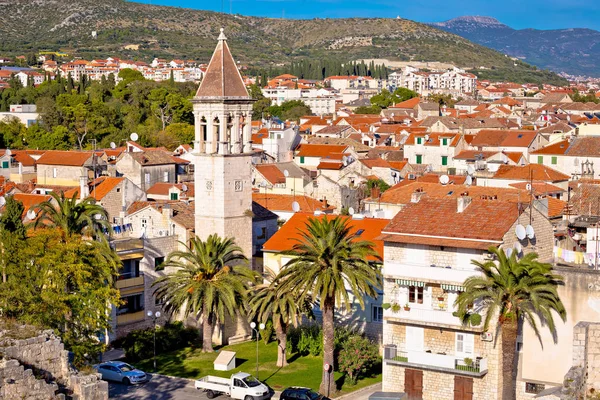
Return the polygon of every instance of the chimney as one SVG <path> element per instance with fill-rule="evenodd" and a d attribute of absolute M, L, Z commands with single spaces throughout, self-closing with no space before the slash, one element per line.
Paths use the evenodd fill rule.
<path fill-rule="evenodd" d="M 164 204 L 162 208 L 162 212 L 163 216 L 169 219 L 172 217 L 172 209 L 170 204 Z"/>
<path fill-rule="evenodd" d="M 374 186 L 371 190 L 371 198 L 376 199 L 378 199 L 380 196 L 380 190 L 378 186 Z"/>
<path fill-rule="evenodd" d="M 87 184 L 87 177 L 85 176 L 81 176 L 80 179 L 80 186 L 79 190 L 80 200 L 82 200 L 88 197 L 89 193 L 89 188 Z"/>
<path fill-rule="evenodd" d="M 465 196 L 461 195 L 461 196 L 457 198 L 457 213 L 461 213 L 471 204 L 472 200 L 472 198 L 468 196 Z"/>
<path fill-rule="evenodd" d="M 414 192 L 412 193 L 411 198 L 411 203 L 418 203 L 423 196 L 425 195 L 425 191 L 422 189 L 418 189 Z"/>

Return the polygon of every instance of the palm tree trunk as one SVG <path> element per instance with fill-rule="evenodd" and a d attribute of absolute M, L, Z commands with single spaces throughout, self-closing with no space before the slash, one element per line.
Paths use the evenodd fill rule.
<path fill-rule="evenodd" d="M 335 382 L 333 378 L 334 358 L 334 313 L 335 297 L 328 296 L 324 300 L 322 304 L 323 332 L 323 354 L 324 352 L 323 363 L 324 366 L 322 380 L 320 387 L 320 393 L 328 397 L 336 391 Z M 326 372 L 325 368 L 325 364 L 329 364 L 329 368 Z"/>
<path fill-rule="evenodd" d="M 502 400 L 516 400 L 516 387 L 518 360 L 516 353 L 516 347 L 518 332 L 518 324 L 516 320 L 507 320 L 501 325 L 502 345 L 502 374 L 503 378 L 502 395 Z"/>
<path fill-rule="evenodd" d="M 202 352 L 213 352 L 212 338 L 213 330 L 213 319 L 211 315 L 209 315 L 204 318 L 203 325 L 203 343 Z"/>
<path fill-rule="evenodd" d="M 287 326 L 281 323 L 278 323 L 276 329 L 276 335 L 278 343 L 278 350 L 277 367 L 283 367 L 288 365 L 287 360 L 286 348 L 287 344 Z"/>

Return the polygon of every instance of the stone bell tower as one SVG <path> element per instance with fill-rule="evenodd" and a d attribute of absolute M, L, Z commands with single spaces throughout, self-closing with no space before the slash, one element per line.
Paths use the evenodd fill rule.
<path fill-rule="evenodd" d="M 248 93 L 236 64 L 230 51 L 222 28 L 218 43 L 210 61 L 207 71 L 193 100 L 193 108 L 195 119 L 194 163 L 195 169 L 195 234 L 203 239 L 214 233 L 224 237 L 232 237 L 248 258 L 252 257 L 252 201 L 251 164 L 252 155 L 251 128 L 252 105 L 254 101 Z"/>

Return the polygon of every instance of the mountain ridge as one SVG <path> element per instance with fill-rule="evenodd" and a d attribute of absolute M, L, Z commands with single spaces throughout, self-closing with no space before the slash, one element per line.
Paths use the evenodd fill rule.
<path fill-rule="evenodd" d="M 589 28 L 571 28 L 543 30 L 531 28 L 515 29 L 503 23 L 492 17 L 474 16 L 464 16 L 441 22 L 429 23 L 429 25 L 460 36 L 479 44 L 495 49 L 501 52 L 520 59 L 528 63 L 557 72 L 565 72 L 572 75 L 583 75 L 595 77 L 600 77 L 600 32 Z"/>

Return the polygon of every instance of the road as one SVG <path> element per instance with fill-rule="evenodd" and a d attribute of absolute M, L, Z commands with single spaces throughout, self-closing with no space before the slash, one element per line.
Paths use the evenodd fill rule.
<path fill-rule="evenodd" d="M 137 400 L 139 399 L 150 400 L 208 400 L 204 392 L 195 389 L 192 381 L 186 379 L 163 376 L 164 375 L 153 375 L 149 374 L 151 377 L 149 382 L 139 385 L 128 386 L 116 383 L 109 383 L 109 399 Z M 227 396 L 218 396 L 216 400 L 230 400 Z"/>

